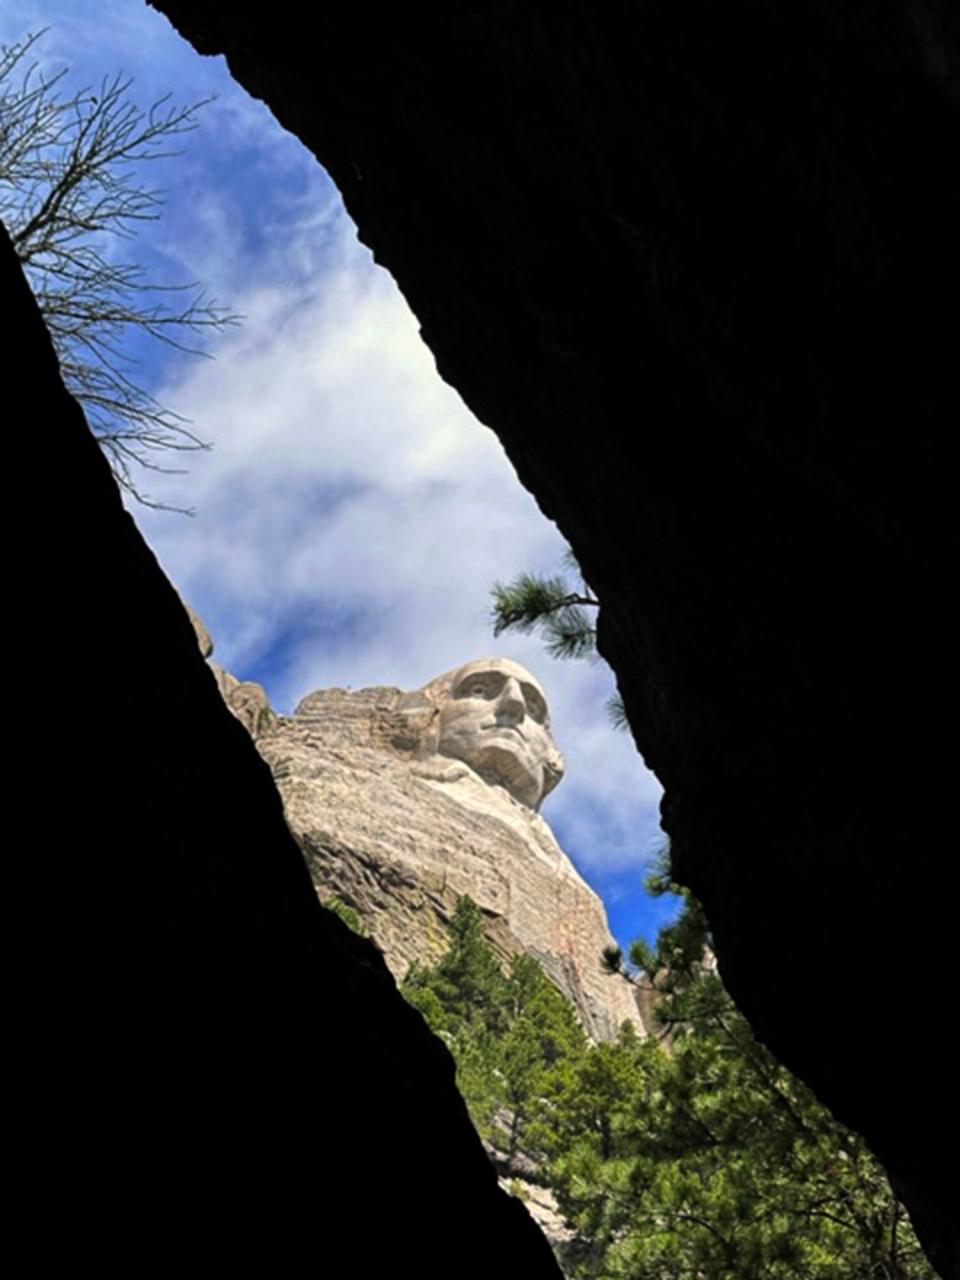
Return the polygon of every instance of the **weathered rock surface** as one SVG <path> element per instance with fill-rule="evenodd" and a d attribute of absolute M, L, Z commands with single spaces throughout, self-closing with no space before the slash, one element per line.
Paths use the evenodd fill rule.
<path fill-rule="evenodd" d="M 218 679 L 229 706 L 254 734 L 259 751 L 269 765 L 282 797 L 289 826 L 302 850 L 322 898 L 336 894 L 359 910 L 395 976 L 401 980 L 412 962 L 435 963 L 449 945 L 446 927 L 460 895 L 468 894 L 484 912 L 488 939 L 504 959 L 521 950 L 533 955 L 577 1009 L 585 1030 L 595 1039 L 613 1038 L 625 1019 L 644 1029 L 632 986 L 603 972 L 599 955 L 612 941 L 602 903 L 558 845 L 547 822 L 495 782 L 484 780 L 459 760 L 412 750 L 402 708 L 411 696 L 398 688 L 378 687 L 351 692 L 340 688 L 316 690 L 302 700 L 291 718 L 270 713 L 261 687 L 242 683 L 218 669 Z"/>
<path fill-rule="evenodd" d="M 944 833 L 954 832 L 955 752 L 943 746 L 943 725 L 956 722 L 956 641 L 947 618 L 955 574 L 955 480 L 948 458 L 957 419 L 955 305 L 960 292 L 960 24 L 955 0 L 684 1 L 374 5 L 360 0 L 316 6 L 307 35 L 299 6 L 280 0 L 267 10 L 209 0 L 153 0 L 204 53 L 226 53 L 233 73 L 315 152 L 337 183 L 364 239 L 400 282 L 444 375 L 500 437 L 522 480 L 566 535 L 601 602 L 600 646 L 617 673 L 638 744 L 665 787 L 664 815 L 681 879 L 706 903 L 725 980 L 764 1041 L 849 1124 L 865 1134 L 893 1174 L 924 1240 L 944 1271 L 960 1269 L 960 1247 L 949 1170 L 956 1165 L 955 1088 L 945 1012 L 954 1006 L 952 894 L 942 893 Z M 891 1032 L 890 1009 L 907 1009 L 925 1039 Z M 881 939 L 897 960 L 874 964 Z"/>
<path fill-rule="evenodd" d="M 554 1195 L 549 1189 L 522 1178 L 511 1177 L 507 1178 L 501 1177 L 500 1186 L 504 1191 L 517 1197 L 524 1205 L 545 1236 L 558 1257 L 562 1260 L 564 1247 L 573 1238 L 573 1234 L 560 1212 Z"/>

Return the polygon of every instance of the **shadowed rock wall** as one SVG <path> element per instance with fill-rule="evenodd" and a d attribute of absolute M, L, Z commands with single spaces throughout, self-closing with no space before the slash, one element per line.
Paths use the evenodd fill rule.
<path fill-rule="evenodd" d="M 450 1055 L 399 996 L 379 953 L 320 907 L 267 768 L 244 729 L 223 704 L 183 607 L 121 505 L 117 488 L 75 402 L 63 390 L 51 347 L 2 227 L 0 269 L 7 326 L 8 396 L 18 395 L 44 456 L 40 496 L 21 518 L 33 551 L 31 628 L 39 660 L 31 686 L 33 723 L 39 727 L 34 764 L 35 914 L 24 928 L 14 986 L 24 1016 L 7 1054 L 25 1075 L 8 1087 L 20 1225 L 33 1263 L 58 1271 L 91 1260 L 106 1275 L 201 1267 L 273 1276 L 304 1268 L 317 1275 L 493 1276 L 515 1259 L 518 1275 L 559 1276 L 546 1244 L 518 1201 L 503 1194 L 453 1083 Z"/>
<path fill-rule="evenodd" d="M 706 902 L 725 979 L 762 1038 L 850 1124 L 865 1133 L 890 1169 L 944 1275 L 957 1264 L 946 1173 L 956 1160 L 949 1059 L 940 1031 L 951 1020 L 953 943 L 941 850 L 952 835 L 953 752 L 940 727 L 952 723 L 954 653 L 946 612 L 954 499 L 943 457 L 956 412 L 954 304 L 958 294 L 958 11 L 948 0 L 803 0 L 795 5 L 658 1 L 367 5 L 360 0 L 314 6 L 308 34 L 293 3 L 254 8 L 155 0 L 202 52 L 227 52 L 233 74 L 313 150 L 338 183 L 363 238 L 400 282 L 445 376 L 501 438 L 523 481 L 566 534 L 601 601 L 600 647 L 617 672 L 638 745 L 665 785 L 664 815 L 680 877 Z"/>

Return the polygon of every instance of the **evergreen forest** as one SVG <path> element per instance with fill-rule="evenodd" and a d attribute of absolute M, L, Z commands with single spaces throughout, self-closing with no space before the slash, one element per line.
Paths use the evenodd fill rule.
<path fill-rule="evenodd" d="M 570 1280 L 915 1280 L 934 1276 L 878 1162 L 857 1135 L 844 1128 L 760 1045 L 734 1007 L 712 962 L 707 925 L 697 904 L 687 896 L 679 921 L 661 931 L 656 947 L 635 943 L 627 967 L 617 950 L 597 961 L 646 985 L 654 1007 L 651 1034 L 642 1038 L 626 1023 L 615 1043 L 589 1043 L 571 1006 L 530 955 L 519 954 L 505 971 L 484 936 L 482 914 L 470 898 L 461 898 L 450 926 L 450 948 L 435 967 L 413 966 L 401 989 L 453 1052 L 462 1094 L 507 1186 L 522 1197 L 532 1183 L 550 1189 L 567 1227 L 557 1252 Z M 653 892 L 680 892 L 664 872 L 650 880 Z"/>

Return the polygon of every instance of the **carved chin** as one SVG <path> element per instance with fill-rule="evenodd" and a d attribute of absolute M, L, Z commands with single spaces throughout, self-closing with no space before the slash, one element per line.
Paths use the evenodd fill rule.
<path fill-rule="evenodd" d="M 501 784 L 516 798 L 530 807 L 535 807 L 541 798 L 543 789 L 542 768 L 534 766 L 520 753 L 502 744 L 488 744 L 466 761 L 482 774 Z"/>

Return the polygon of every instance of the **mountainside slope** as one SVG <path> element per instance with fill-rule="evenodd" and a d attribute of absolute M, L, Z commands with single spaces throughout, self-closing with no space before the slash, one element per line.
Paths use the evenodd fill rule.
<path fill-rule="evenodd" d="M 537 814 L 453 759 L 410 753 L 401 708 L 408 697 L 400 688 L 320 689 L 303 698 L 292 717 L 277 716 L 270 708 L 262 688 L 215 668 L 227 703 L 250 730 L 283 798 L 288 825 L 304 853 L 321 898 L 335 894 L 359 910 L 396 978 L 402 979 L 412 962 L 434 963 L 447 947 L 446 926 L 461 895 L 469 895 L 484 912 L 487 938 L 504 960 L 520 950 L 531 954 L 574 1005 L 587 1033 L 594 1039 L 612 1039 L 625 1019 L 644 1032 L 634 989 L 625 980 L 602 970 L 600 954 L 612 941 L 602 903 L 555 840 L 548 824 Z M 204 627 L 196 620 L 201 647 L 213 649 Z"/>

